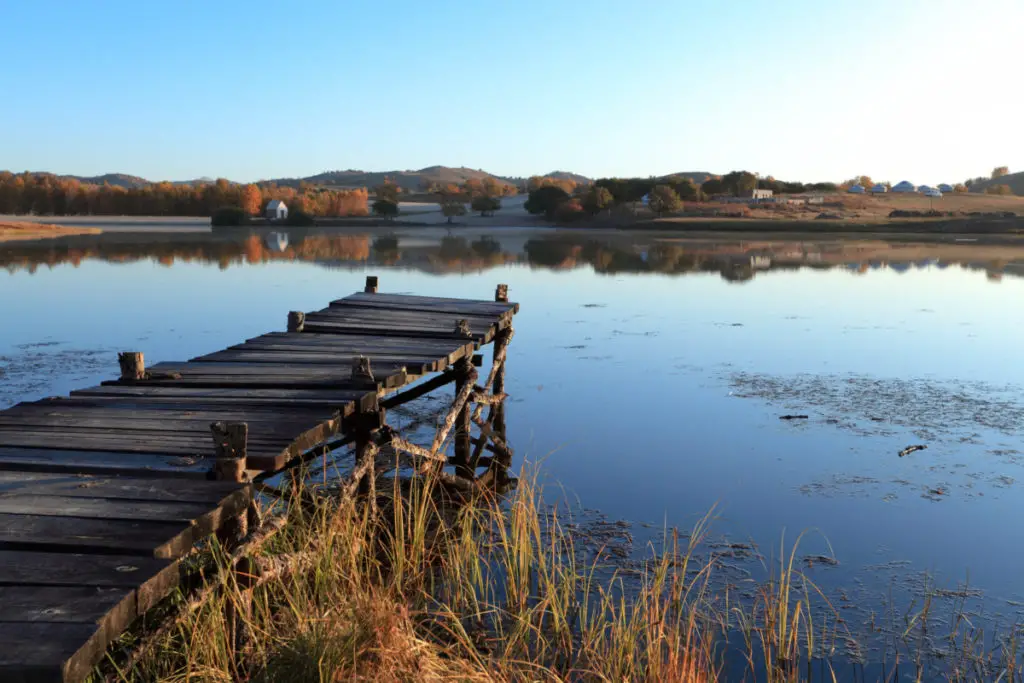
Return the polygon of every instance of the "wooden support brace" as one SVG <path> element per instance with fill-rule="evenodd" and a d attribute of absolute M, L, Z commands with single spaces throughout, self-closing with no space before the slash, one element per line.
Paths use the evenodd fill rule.
<path fill-rule="evenodd" d="M 246 470 L 248 425 L 243 422 L 226 422 L 216 421 L 210 425 L 214 443 L 215 453 L 215 458 L 213 471 L 215 479 L 243 483 L 246 479 Z"/>
<path fill-rule="evenodd" d="M 476 370 L 470 366 L 465 382 L 458 392 L 450 410 L 443 421 L 435 437 L 429 452 L 434 455 L 438 454 L 449 433 L 455 424 L 459 414 L 466 405 L 473 388 L 477 375 Z M 435 468 L 435 464 L 427 462 L 421 468 L 421 472 L 425 472 Z"/>
<path fill-rule="evenodd" d="M 409 389 L 381 401 L 382 406 L 389 409 L 407 403 L 431 392 L 440 387 L 457 380 L 457 376 L 454 371 L 448 370 Z"/>
<path fill-rule="evenodd" d="M 293 333 L 302 332 L 304 328 L 305 318 L 305 313 L 300 311 L 292 311 L 288 313 L 287 327 L 287 331 Z"/>
<path fill-rule="evenodd" d="M 467 338 L 472 338 L 472 333 L 469 321 L 466 319 L 459 319 L 455 321 L 454 334 Z"/>
<path fill-rule="evenodd" d="M 378 293 L 378 276 L 367 276 L 366 279 L 364 291 L 366 293 Z"/>
<path fill-rule="evenodd" d="M 120 378 L 123 380 L 140 380 L 144 379 L 146 375 L 144 357 L 143 352 L 123 352 L 118 354 L 118 360 L 120 368 Z"/>

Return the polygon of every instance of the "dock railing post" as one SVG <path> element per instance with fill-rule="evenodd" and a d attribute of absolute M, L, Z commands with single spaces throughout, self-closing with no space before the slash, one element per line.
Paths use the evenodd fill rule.
<path fill-rule="evenodd" d="M 366 293 L 378 293 L 378 276 L 367 276 L 366 279 L 364 291 Z"/>
<path fill-rule="evenodd" d="M 290 333 L 302 332 L 304 327 L 305 319 L 305 313 L 300 311 L 292 311 L 288 313 L 287 330 Z"/>
<path fill-rule="evenodd" d="M 146 374 L 145 367 L 144 356 L 142 352 L 122 352 L 118 354 L 118 360 L 120 368 L 120 376 L 121 380 L 140 380 L 144 379 Z"/>

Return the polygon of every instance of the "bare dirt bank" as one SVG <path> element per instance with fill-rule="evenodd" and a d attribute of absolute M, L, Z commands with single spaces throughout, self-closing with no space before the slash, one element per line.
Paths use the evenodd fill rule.
<path fill-rule="evenodd" d="M 89 227 L 70 227 L 52 224 L 23 221 L 12 221 L 0 220 L 0 242 L 49 239 L 73 235 L 92 234 L 99 234 L 101 230 Z"/>

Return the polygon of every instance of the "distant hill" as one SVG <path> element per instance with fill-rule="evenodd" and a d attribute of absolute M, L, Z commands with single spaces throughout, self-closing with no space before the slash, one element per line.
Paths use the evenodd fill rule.
<path fill-rule="evenodd" d="M 1015 195 L 1024 196 L 1024 172 L 1019 172 L 1006 175 L 996 179 L 991 179 L 971 185 L 971 192 L 984 192 L 987 188 L 999 185 L 1007 185 Z"/>
<path fill-rule="evenodd" d="M 326 172 L 302 178 L 283 178 L 261 181 L 268 183 L 272 182 L 282 186 L 296 186 L 301 182 L 317 185 L 345 187 L 374 187 L 382 184 L 387 178 L 406 191 L 418 191 L 433 183 L 444 184 L 459 184 L 471 179 L 495 178 L 504 182 L 505 179 L 482 170 L 460 167 L 430 166 L 423 169 L 379 172 L 365 171 L 352 169 Z"/>
<path fill-rule="evenodd" d="M 690 179 L 698 186 L 702 184 L 707 180 L 713 178 L 718 177 L 718 175 L 707 172 L 678 172 L 669 174 L 663 177 L 668 177 L 672 176 L 679 177 L 685 177 Z"/>
<path fill-rule="evenodd" d="M 553 171 L 542 175 L 561 180 L 570 180 L 580 185 L 592 184 L 593 180 L 585 176 L 571 172 L 561 171 Z"/>

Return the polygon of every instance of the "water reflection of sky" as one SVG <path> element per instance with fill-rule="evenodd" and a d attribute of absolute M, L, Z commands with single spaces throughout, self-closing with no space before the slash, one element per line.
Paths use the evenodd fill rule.
<path fill-rule="evenodd" d="M 596 273 L 592 262 L 552 270 L 515 253 L 494 267 L 443 271 L 372 265 L 385 291 L 488 298 L 497 282 L 506 282 L 521 307 L 511 354 L 509 430 L 518 454 L 544 460 L 544 474 L 611 518 L 687 527 L 714 505 L 722 516 L 715 529 L 733 539 L 754 539 L 768 556 L 781 535 L 815 527 L 829 539 L 841 566 L 812 570 L 822 585 L 861 585 L 864 600 L 879 600 L 901 573 L 930 569 L 948 584 L 969 576 L 992 597 L 990 607 L 1013 615 L 1024 592 L 1017 580 L 1024 530 L 1013 522 L 1022 513 L 1023 449 L 1015 411 L 1024 411 L 1024 365 L 1016 361 L 1024 325 L 1024 278 L 991 279 L 982 268 L 938 267 L 932 259 L 912 268 L 768 270 L 741 285 L 700 269 L 683 276 L 651 272 Z M 142 349 L 150 362 L 184 359 L 284 326 L 287 310 L 318 308 L 361 287 L 366 261 L 333 260 L 329 269 L 301 260 L 257 260 L 221 270 L 215 262 L 176 263 L 171 269 L 149 259 L 126 263 L 85 259 L 76 267 L 19 269 L 0 277 L 0 355 L 8 359 L 2 402 L 56 394 L 115 374 L 117 350 Z M 871 576 L 865 566 L 907 561 L 898 571 Z M 896 451 L 924 439 L 930 448 L 901 459 Z M 785 422 L 778 415 L 806 411 L 811 420 Z M 806 552 L 828 554 L 823 541 L 810 540 Z M 616 247 L 632 257 L 644 250 Z M 986 419 L 997 410 L 1004 422 Z"/>

